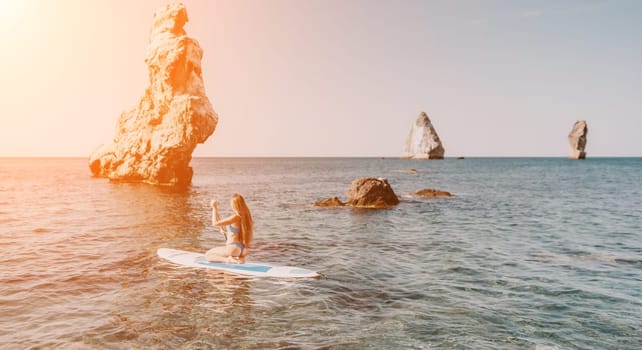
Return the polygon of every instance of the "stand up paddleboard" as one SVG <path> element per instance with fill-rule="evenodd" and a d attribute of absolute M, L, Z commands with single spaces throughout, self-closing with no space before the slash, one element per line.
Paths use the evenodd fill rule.
<path fill-rule="evenodd" d="M 306 269 L 294 267 L 274 265 L 266 263 L 261 263 L 257 262 L 240 264 L 236 263 L 210 262 L 205 259 L 204 254 L 167 248 L 161 248 L 157 250 L 158 256 L 171 262 L 178 265 L 197 268 L 204 268 L 224 271 L 235 274 L 251 276 L 289 278 L 302 278 L 319 277 L 318 273 L 314 271 Z"/>

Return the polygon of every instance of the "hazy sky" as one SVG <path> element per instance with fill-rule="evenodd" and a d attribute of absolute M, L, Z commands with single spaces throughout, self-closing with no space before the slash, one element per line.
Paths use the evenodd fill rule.
<path fill-rule="evenodd" d="M 207 94 L 220 118 L 215 133 L 195 150 L 195 156 L 399 156 L 412 123 L 422 110 L 429 114 L 445 146 L 447 156 L 568 156 L 567 136 L 575 119 L 586 119 L 589 125 L 588 156 L 642 156 L 642 1 L 477 1 L 392 1 L 232 0 L 228 1 L 184 1 L 190 20 L 184 29 L 204 48 L 203 71 Z M 119 114 L 136 106 L 147 85 L 148 73 L 144 61 L 153 12 L 168 1 L 0 0 L 0 156 L 88 156 L 95 147 L 112 139 Z"/>

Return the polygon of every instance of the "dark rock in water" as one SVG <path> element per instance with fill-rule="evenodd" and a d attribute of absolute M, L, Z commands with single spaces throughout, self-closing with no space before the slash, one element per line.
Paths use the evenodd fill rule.
<path fill-rule="evenodd" d="M 574 124 L 572 129 L 568 136 L 569 141 L 570 145 L 570 153 L 569 158 L 573 160 L 585 159 L 586 155 L 585 148 L 586 148 L 588 129 L 587 124 L 585 120 L 577 120 Z"/>
<path fill-rule="evenodd" d="M 155 12 L 146 61 L 149 71 L 149 85 L 136 108 L 122 114 L 119 118 L 115 137 L 112 143 L 103 145 L 90 154 L 89 167 L 94 176 L 105 177 L 115 181 L 142 182 L 158 185 L 186 185 L 191 182 L 193 171 L 189 165 L 193 151 L 198 143 L 204 143 L 214 131 L 218 121 L 218 117 L 205 93 L 201 64 L 203 52 L 197 41 L 187 36 L 183 28 L 188 19 L 185 7 L 181 4 L 170 4 Z"/>
<path fill-rule="evenodd" d="M 459 160 L 462 160 L 466 158 L 462 156 L 461 156 L 456 158 Z"/>
<path fill-rule="evenodd" d="M 341 201 L 338 197 L 333 197 L 325 200 L 319 201 L 318 201 L 314 203 L 315 206 L 324 207 L 338 207 L 345 206 L 345 203 Z"/>
<path fill-rule="evenodd" d="M 392 189 L 386 178 L 378 178 L 380 179 L 365 177 L 353 181 L 348 193 L 348 202 L 343 202 L 338 197 L 334 197 L 324 200 L 315 202 L 314 205 L 320 207 L 338 207 L 349 206 L 359 208 L 388 208 L 399 204 L 399 199 Z"/>
<path fill-rule="evenodd" d="M 365 177 L 353 181 L 351 187 L 348 192 L 348 200 L 347 204 L 359 208 L 386 208 L 397 205 L 400 202 L 386 178 L 381 178 L 377 179 L 373 178 Z"/>
<path fill-rule="evenodd" d="M 415 195 L 423 197 L 452 197 L 452 195 L 450 192 L 438 190 L 436 189 L 423 189 L 415 193 Z"/>
<path fill-rule="evenodd" d="M 444 155 L 445 151 L 441 141 L 435 129 L 428 116 L 425 112 L 421 112 L 421 113 L 416 121 L 413 125 L 407 138 L 402 158 L 419 159 L 444 159 Z"/>

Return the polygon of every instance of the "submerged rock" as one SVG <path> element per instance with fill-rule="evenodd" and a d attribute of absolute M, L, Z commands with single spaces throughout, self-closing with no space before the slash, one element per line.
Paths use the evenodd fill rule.
<path fill-rule="evenodd" d="M 569 141 L 570 145 L 570 153 L 569 158 L 575 160 L 581 159 L 585 159 L 586 155 L 585 148 L 586 148 L 588 129 L 587 124 L 585 120 L 577 120 L 574 124 L 572 129 L 568 136 Z"/>
<path fill-rule="evenodd" d="M 365 177 L 353 181 L 351 187 L 348 192 L 348 200 L 347 204 L 354 207 L 367 208 L 386 208 L 399 204 L 399 200 L 386 178 L 381 178 L 377 179 L 373 178 Z"/>
<path fill-rule="evenodd" d="M 341 201 L 338 197 L 333 197 L 328 199 L 315 202 L 314 204 L 315 206 L 324 207 L 338 207 L 345 206 L 345 203 Z"/>
<path fill-rule="evenodd" d="M 203 52 L 197 41 L 187 36 L 183 28 L 188 19 L 187 12 L 183 4 L 171 4 L 157 10 L 154 16 L 147 56 L 145 60 L 148 67 L 150 84 L 137 107 L 127 112 L 122 113 L 118 121 L 116 134 L 113 143 L 101 146 L 92 153 L 89 160 L 89 167 L 94 176 L 105 177 L 115 181 L 131 181 L 162 185 L 185 185 L 190 183 L 193 172 L 189 165 L 195 145 L 205 142 L 214 131 L 218 121 L 218 117 L 206 95 L 202 78 L 201 61 Z"/>
<path fill-rule="evenodd" d="M 444 159 L 445 150 L 437 133 L 428 116 L 425 112 L 421 112 L 421 113 L 416 121 L 413 125 L 408 136 L 402 157 L 404 158 L 417 159 Z"/>
<path fill-rule="evenodd" d="M 452 195 L 450 192 L 434 189 L 423 189 L 415 193 L 415 195 L 423 197 L 452 197 Z"/>

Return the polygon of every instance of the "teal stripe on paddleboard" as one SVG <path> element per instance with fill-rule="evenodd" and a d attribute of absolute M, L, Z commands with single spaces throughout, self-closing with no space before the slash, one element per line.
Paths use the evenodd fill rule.
<path fill-rule="evenodd" d="M 199 257 L 196 261 L 197 263 L 202 265 L 229 269 L 246 271 L 259 272 L 265 273 L 269 271 L 273 267 L 261 265 L 243 264 L 233 264 L 218 262 L 212 262 L 208 261 L 203 257 Z"/>

